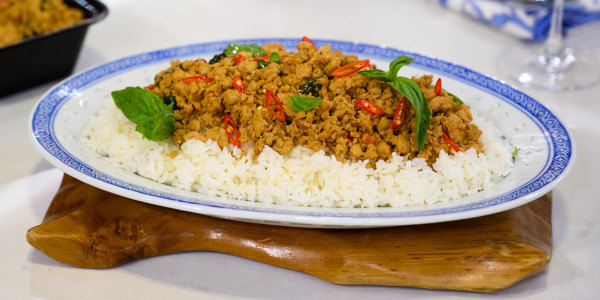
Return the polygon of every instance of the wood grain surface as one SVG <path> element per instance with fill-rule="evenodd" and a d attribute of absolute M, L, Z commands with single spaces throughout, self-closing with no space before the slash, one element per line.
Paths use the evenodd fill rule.
<path fill-rule="evenodd" d="M 550 259 L 552 244 L 551 217 L 551 193 L 526 205 L 501 213 L 472 219 L 434 224 L 371 229 L 310 229 L 254 224 L 215 218 L 148 204 L 121 197 L 98 189 L 65 175 L 60 189 L 49 207 L 42 224 L 32 228 L 27 233 L 27 241 L 34 247 L 57 261 L 73 266 L 88 268 L 106 268 L 148 257 L 183 251 L 215 251 L 239 256 L 280 267 L 304 272 L 336 284 L 405 286 L 432 289 L 446 289 L 482 292 L 494 292 L 505 288 L 522 279 L 544 271 Z"/>

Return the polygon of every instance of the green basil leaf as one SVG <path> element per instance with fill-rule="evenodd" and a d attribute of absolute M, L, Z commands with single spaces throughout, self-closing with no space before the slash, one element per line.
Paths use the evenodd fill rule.
<path fill-rule="evenodd" d="M 298 92 L 303 95 L 310 95 L 314 97 L 320 97 L 320 91 L 322 88 L 322 84 L 320 84 L 317 80 L 323 76 L 318 76 L 320 77 L 309 80 L 303 84 L 299 87 Z"/>
<path fill-rule="evenodd" d="M 269 58 L 269 63 L 275 63 L 280 64 L 281 62 L 281 56 L 276 52 L 272 52 Z"/>
<path fill-rule="evenodd" d="M 456 96 L 453 94 L 446 91 L 448 95 L 452 96 L 453 98 L 453 100 L 455 103 L 464 104 L 464 102 Z"/>
<path fill-rule="evenodd" d="M 122 90 L 114 91 L 111 94 L 116 106 L 120 109 L 129 120 L 137 124 L 136 130 L 144 135 L 143 137 L 153 141 L 161 141 L 169 138 L 176 128 L 175 117 L 172 111 L 174 103 L 166 105 L 160 97 L 148 90 L 138 87 L 128 87 Z"/>
<path fill-rule="evenodd" d="M 383 72 L 376 70 L 362 70 L 357 72 L 357 74 L 359 74 L 369 78 L 378 79 L 380 80 L 389 81 L 388 78 L 387 72 Z"/>
<path fill-rule="evenodd" d="M 267 51 L 260 47 L 259 45 L 255 44 L 229 44 L 227 48 L 223 51 L 223 54 L 228 57 L 230 57 L 242 51 L 245 51 L 251 53 L 253 57 L 254 57 L 267 54 Z"/>
<path fill-rule="evenodd" d="M 209 64 L 214 64 L 216 63 L 225 57 L 226 56 L 222 53 L 215 55 L 209 62 Z"/>
<path fill-rule="evenodd" d="M 394 60 L 390 63 L 389 69 L 386 73 L 388 77 L 387 76 L 387 81 L 392 81 L 396 78 L 399 71 L 403 66 L 410 65 L 414 60 L 413 58 L 406 56 L 400 56 Z"/>
<path fill-rule="evenodd" d="M 405 77 L 398 77 L 393 81 L 388 83 L 397 90 L 404 96 L 405 96 L 415 109 L 416 113 L 415 119 L 416 123 L 417 144 L 420 152 L 423 150 L 428 127 L 430 123 L 431 112 L 429 108 L 428 103 L 420 89 L 416 83 L 410 79 Z"/>
<path fill-rule="evenodd" d="M 322 99 L 317 97 L 317 98 L 308 97 L 297 95 L 293 96 L 288 99 L 288 104 L 290 108 L 296 111 L 306 111 L 316 107 L 320 105 L 322 101 Z"/>
<path fill-rule="evenodd" d="M 267 66 L 268 65 L 268 61 L 267 63 L 266 61 L 262 59 L 258 59 L 257 61 L 259 69 L 261 69 Z"/>

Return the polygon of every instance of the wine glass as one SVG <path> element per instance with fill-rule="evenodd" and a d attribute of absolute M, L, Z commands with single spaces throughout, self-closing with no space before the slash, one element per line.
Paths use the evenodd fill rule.
<path fill-rule="evenodd" d="M 578 49 L 566 46 L 563 40 L 562 32 L 564 0 L 554 0 L 551 21 L 551 25 L 547 40 L 542 46 L 515 47 L 506 51 L 500 59 L 500 71 L 506 76 L 526 86 L 556 91 L 563 90 L 573 90 L 590 86 L 600 81 L 600 54 L 592 49 Z M 533 2 L 530 0 L 524 1 L 520 2 Z"/>

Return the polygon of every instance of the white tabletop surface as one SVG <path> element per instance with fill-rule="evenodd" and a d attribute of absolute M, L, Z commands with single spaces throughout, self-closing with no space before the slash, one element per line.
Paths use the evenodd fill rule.
<path fill-rule="evenodd" d="M 169 255 L 145 260 L 105 270 L 91 270 L 70 267 L 57 262 L 31 247 L 25 240 L 26 229 L 39 224 L 61 180 L 62 173 L 44 161 L 31 144 L 27 127 L 27 118 L 34 104 L 53 82 L 0 98 L 0 241 L 0 299 L 169 299 L 204 298 L 343 299 L 480 298 L 482 294 L 403 288 L 335 285 L 305 274 L 219 253 L 197 252 Z M 497 67 L 503 48 L 523 46 L 512 37 L 427 1 L 348 0 L 332 1 L 269 1 L 249 0 L 209 1 L 105 0 L 110 10 L 108 18 L 90 27 L 75 72 L 122 57 L 151 50 L 207 41 L 261 37 L 299 37 L 304 35 L 317 39 L 334 39 L 356 41 L 404 49 L 449 60 L 486 74 L 501 78 Z M 507 289 L 485 297 L 525 299 L 598 299 L 597 285 L 600 280 L 600 224 L 599 220 L 600 170 L 600 85 L 574 92 L 551 92 L 520 88 L 551 109 L 572 131 L 578 147 L 578 156 L 572 173 L 554 189 L 553 216 L 554 249 L 547 273 L 524 280 Z M 600 30 L 593 26 L 568 38 L 575 44 L 600 44 Z"/>

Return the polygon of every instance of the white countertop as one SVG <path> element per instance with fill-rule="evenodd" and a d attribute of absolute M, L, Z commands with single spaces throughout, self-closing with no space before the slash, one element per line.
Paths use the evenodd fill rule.
<path fill-rule="evenodd" d="M 106 270 L 92 270 L 69 267 L 53 260 L 31 247 L 25 240 L 26 229 L 39 224 L 60 182 L 62 173 L 44 161 L 31 145 L 26 121 L 34 104 L 55 82 L 0 98 L 0 122 L 2 130 L 0 149 L 0 299 L 155 299 L 216 298 L 341 299 L 476 298 L 485 296 L 472 293 L 405 288 L 334 285 L 305 274 L 219 253 L 197 252 L 169 255 L 145 260 Z M 521 47 L 521 42 L 505 34 L 444 9 L 434 2 L 373 0 L 369 1 L 267 1 L 251 0 L 205 1 L 106 0 L 110 12 L 106 19 L 90 27 L 75 72 L 122 57 L 151 50 L 207 41 L 262 37 L 300 37 L 304 35 L 317 39 L 349 40 L 398 48 L 438 57 L 499 78 L 498 60 L 505 47 Z M 600 139 L 600 84 L 595 87 L 573 92 L 552 92 L 520 88 L 553 111 L 570 129 L 577 143 L 578 157 L 571 174 L 554 189 L 553 226 L 554 249 L 548 273 L 525 280 L 489 297 L 528 299 L 592 299 L 598 296 L 595 289 L 600 279 L 600 233 L 599 229 L 600 161 L 597 150 Z M 569 38 L 573 42 L 600 45 L 598 25 Z"/>

